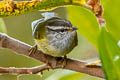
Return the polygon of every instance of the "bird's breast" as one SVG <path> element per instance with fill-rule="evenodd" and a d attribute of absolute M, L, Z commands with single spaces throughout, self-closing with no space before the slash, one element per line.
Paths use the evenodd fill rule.
<path fill-rule="evenodd" d="M 36 39 L 35 41 L 41 51 L 44 52 L 44 53 L 49 55 L 58 57 L 63 56 L 67 54 L 76 46 L 75 37 L 76 35 L 77 37 L 76 32 L 71 33 L 73 34 L 59 34 L 61 33 L 57 34 L 48 34 L 47 38 L 41 39 L 40 40 Z"/>

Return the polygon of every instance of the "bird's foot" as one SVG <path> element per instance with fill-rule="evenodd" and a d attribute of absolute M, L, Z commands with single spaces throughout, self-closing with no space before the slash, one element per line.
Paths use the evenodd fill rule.
<path fill-rule="evenodd" d="M 58 65 L 59 63 L 62 68 L 66 68 L 65 67 L 67 64 L 67 56 L 66 55 L 62 58 L 60 57 L 59 59 L 59 56 L 57 62 L 58 60 Z"/>
<path fill-rule="evenodd" d="M 65 55 L 63 59 L 62 69 L 63 67 L 64 69 L 67 64 L 67 56 Z"/>
<path fill-rule="evenodd" d="M 50 65 L 50 69 L 55 69 L 53 68 L 60 67 L 65 68 L 67 64 L 67 56 L 62 57 L 58 57 L 54 58 L 53 59 L 53 60 L 50 59 L 48 59 L 50 58 L 46 56 L 46 57 L 48 61 L 46 63 L 49 67 Z M 55 61 L 54 59 L 56 59 Z M 52 62 L 52 63 L 51 64 L 51 62 Z M 49 69 L 48 68 L 48 70 L 49 70 Z"/>
<path fill-rule="evenodd" d="M 31 46 L 33 47 L 29 49 L 29 56 L 33 55 L 31 54 L 35 54 L 35 52 L 36 52 L 38 48 L 37 45 L 33 45 L 35 46 Z"/>
<path fill-rule="evenodd" d="M 48 70 L 49 72 L 49 69 L 53 69 L 56 68 L 56 56 L 54 59 L 52 56 L 48 55 L 44 55 L 46 61 L 45 64 L 50 67 Z M 51 59 L 51 57 L 52 57 L 52 58 Z"/>

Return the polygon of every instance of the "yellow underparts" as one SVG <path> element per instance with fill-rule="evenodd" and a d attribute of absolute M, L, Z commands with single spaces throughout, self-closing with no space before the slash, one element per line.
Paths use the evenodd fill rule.
<path fill-rule="evenodd" d="M 46 42 L 46 39 L 44 38 L 42 39 L 37 39 L 38 44 L 39 43 Z"/>

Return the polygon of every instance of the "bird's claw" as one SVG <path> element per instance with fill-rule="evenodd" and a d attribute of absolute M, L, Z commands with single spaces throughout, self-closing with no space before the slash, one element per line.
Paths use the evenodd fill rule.
<path fill-rule="evenodd" d="M 66 55 L 63 57 L 62 68 L 66 68 L 65 67 L 67 64 L 67 56 Z"/>
<path fill-rule="evenodd" d="M 29 49 L 29 56 L 32 56 L 30 55 L 35 54 L 35 52 L 36 52 L 38 48 L 37 49 L 37 45 L 33 45 L 35 46 L 31 46 L 33 47 Z"/>
<path fill-rule="evenodd" d="M 61 58 L 58 57 L 58 61 L 57 59 L 58 65 L 59 63 L 62 68 L 66 68 L 65 67 L 67 64 L 67 56 L 62 57 L 64 58 L 59 57 Z"/>

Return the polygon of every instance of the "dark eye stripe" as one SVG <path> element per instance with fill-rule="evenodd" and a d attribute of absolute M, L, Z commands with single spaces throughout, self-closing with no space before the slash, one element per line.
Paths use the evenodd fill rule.
<path fill-rule="evenodd" d="M 61 32 L 68 31 L 70 29 L 60 29 L 52 30 L 54 29 L 47 28 L 47 29 L 52 31 Z"/>

